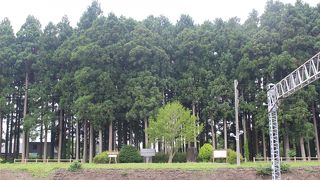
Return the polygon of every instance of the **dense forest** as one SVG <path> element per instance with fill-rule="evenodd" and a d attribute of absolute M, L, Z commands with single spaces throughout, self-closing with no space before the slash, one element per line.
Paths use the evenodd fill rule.
<path fill-rule="evenodd" d="M 320 50 L 320 4 L 313 8 L 299 0 L 293 5 L 270 0 L 266 3 L 264 12 L 260 15 L 254 9 L 242 24 L 236 16 L 226 21 L 219 18 L 196 25 L 190 16 L 182 15 L 174 25 L 164 16 L 150 16 L 141 21 L 123 17 L 118 17 L 113 14 L 104 15 L 98 2 L 94 0 L 83 14 L 75 28 L 71 27 L 66 15 L 58 24 L 49 23 L 43 28 L 38 20 L 30 15 L 16 34 L 8 18 L 2 19 L 0 27 L 0 137 L 5 152 L 1 152 L 4 159 L 29 157 L 29 143 L 38 139 L 49 152 L 42 150 L 38 157 L 87 159 L 91 162 L 96 152 L 118 150 L 123 144 L 130 144 L 138 147 L 146 141 L 144 130 L 150 118 L 155 116 L 159 108 L 168 102 L 179 101 L 197 117 L 197 122 L 203 125 L 203 131 L 199 133 L 195 145 L 199 148 L 213 137 L 216 149 L 235 148 L 235 139 L 228 134 L 235 132 L 234 115 L 234 91 L 233 82 L 236 78 L 239 82 L 240 108 L 239 112 L 240 128 L 245 132 L 241 137 L 241 152 L 248 160 L 258 156 L 265 157 L 269 156 L 268 120 L 266 102 L 266 84 L 277 82 Z M 279 116 L 280 142 L 281 156 L 288 157 L 293 155 L 301 157 L 316 156 L 320 157 L 318 135 L 320 114 L 319 82 L 315 82 L 288 99 L 281 101 Z M 164 151 L 163 141 L 159 140 L 158 150 Z M 207 119 L 212 119 L 214 123 L 213 133 Z M 50 139 L 51 144 L 50 149 L 46 139 Z"/>

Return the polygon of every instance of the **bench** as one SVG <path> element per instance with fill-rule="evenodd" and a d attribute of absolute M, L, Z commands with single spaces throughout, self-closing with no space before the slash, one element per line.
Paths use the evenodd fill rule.
<path fill-rule="evenodd" d="M 109 152 L 108 155 L 109 161 L 109 165 L 111 163 L 111 159 L 114 158 L 115 162 L 116 163 L 117 163 L 117 159 L 119 152 Z"/>

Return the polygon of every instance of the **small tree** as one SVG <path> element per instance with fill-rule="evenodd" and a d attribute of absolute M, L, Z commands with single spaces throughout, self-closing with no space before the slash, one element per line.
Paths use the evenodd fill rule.
<path fill-rule="evenodd" d="M 160 109 L 155 119 L 151 118 L 149 127 L 147 131 L 151 140 L 151 141 L 160 140 L 164 137 L 169 154 L 168 163 L 171 163 L 173 158 L 179 147 L 181 139 L 185 139 L 187 141 L 193 141 L 195 134 L 193 130 L 197 128 L 195 123 L 196 117 L 192 115 L 189 110 L 184 107 L 178 102 L 173 102 L 167 104 Z M 202 126 L 200 126 L 199 131 L 200 133 L 202 130 Z"/>

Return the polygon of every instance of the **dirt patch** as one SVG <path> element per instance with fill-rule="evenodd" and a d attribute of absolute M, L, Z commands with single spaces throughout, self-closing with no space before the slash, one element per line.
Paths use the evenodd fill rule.
<path fill-rule="evenodd" d="M 24 171 L 22 171 L 6 170 L 1 169 L 0 172 L 0 179 L 3 180 L 37 180 L 40 178 L 34 177 L 29 173 Z"/>
<path fill-rule="evenodd" d="M 179 170 L 132 170 L 98 169 L 86 169 L 75 172 L 70 172 L 66 170 L 58 170 L 50 177 L 45 179 L 58 180 L 104 180 L 108 179 L 117 180 L 142 180 L 146 179 L 159 180 L 181 180 L 179 179 L 188 180 L 206 180 L 210 179 L 229 180 L 235 180 L 233 179 L 242 180 L 271 179 L 270 176 L 263 177 L 256 175 L 256 170 L 252 168 L 247 168 L 243 169 L 218 169 L 205 171 Z M 304 179 L 313 180 L 320 179 L 320 167 L 309 167 L 305 168 L 292 168 L 290 172 L 282 174 L 282 179 L 287 180 L 295 179 L 300 180 Z M 0 170 L 0 179 L 7 180 L 32 180 L 39 179 L 41 178 L 34 177 L 28 173 L 23 171 Z"/>
<path fill-rule="evenodd" d="M 107 179 L 118 180 L 140 180 L 144 179 L 163 180 L 177 180 L 181 179 L 188 180 L 209 180 L 207 179 L 232 180 L 236 179 L 239 180 L 244 180 L 269 179 L 272 177 L 268 176 L 264 177 L 256 175 L 256 169 L 245 168 L 247 169 L 220 169 L 205 171 L 178 170 L 112 170 L 108 169 L 82 170 L 78 172 L 71 172 L 64 170 L 60 170 L 56 172 L 52 179 L 63 180 L 72 180 L 70 179 L 85 180 L 89 179 L 92 180 L 103 180 Z M 282 175 L 282 179 L 320 179 L 320 167 L 312 167 L 308 168 L 303 168 L 293 169 L 289 172 Z"/>

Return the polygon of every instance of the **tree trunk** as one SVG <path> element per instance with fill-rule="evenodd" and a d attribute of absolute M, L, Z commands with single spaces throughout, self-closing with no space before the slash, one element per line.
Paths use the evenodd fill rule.
<path fill-rule="evenodd" d="M 58 162 L 60 162 L 62 150 L 62 129 L 63 113 L 61 108 L 59 114 L 60 114 L 59 119 L 59 137 L 58 152 Z"/>
<path fill-rule="evenodd" d="M 77 118 L 76 123 L 76 158 L 77 162 L 79 159 L 79 147 L 80 149 L 79 140 L 79 122 Z"/>
<path fill-rule="evenodd" d="M 99 129 L 99 153 L 102 153 L 102 149 L 104 148 L 102 148 L 103 144 L 102 141 L 103 143 L 102 129 Z"/>
<path fill-rule="evenodd" d="M 195 116 L 196 114 L 196 108 L 195 103 L 192 103 L 192 115 Z M 194 143 L 194 147 L 197 148 L 197 142 L 196 129 L 193 131 L 195 131 L 194 134 L 195 132 Z"/>
<path fill-rule="evenodd" d="M 245 161 L 247 161 L 249 157 L 248 156 L 249 152 L 245 152 L 248 151 L 249 151 L 248 145 L 247 134 L 247 128 L 245 114 L 244 112 L 242 116 L 242 122 L 243 130 L 244 134 L 243 132 L 244 143 L 243 141 L 244 147 L 244 157 Z"/>
<path fill-rule="evenodd" d="M 213 118 L 211 118 L 212 122 L 213 123 L 209 126 L 211 126 L 212 138 L 212 142 L 213 150 L 215 150 L 216 149 L 215 144 L 216 144 L 215 141 L 215 129 L 214 131 L 215 124 Z"/>
<path fill-rule="evenodd" d="M 266 161 L 266 156 L 267 158 L 266 151 L 266 144 L 265 133 L 266 132 L 262 131 L 262 135 L 263 147 L 263 153 L 264 161 Z"/>
<path fill-rule="evenodd" d="M 0 154 L 2 153 L 1 149 L 2 150 L 1 146 L 2 148 L 2 128 L 3 120 L 1 112 L 0 113 Z"/>
<path fill-rule="evenodd" d="M 320 160 L 320 152 L 319 139 L 317 127 L 317 121 L 316 117 L 315 106 L 316 106 L 314 102 L 312 108 L 313 121 L 314 129 L 315 138 L 315 142 L 317 154 L 318 160 Z"/>
<path fill-rule="evenodd" d="M 144 120 L 144 125 L 145 131 L 144 129 L 145 135 L 145 148 L 148 148 L 149 147 L 148 142 L 148 136 L 147 132 L 148 124 L 148 120 L 146 117 Z"/>
<path fill-rule="evenodd" d="M 56 125 L 55 127 L 56 122 L 55 107 L 55 101 L 54 96 L 52 96 L 51 109 L 51 111 L 54 115 L 54 117 L 51 122 L 52 126 L 51 127 L 51 141 L 50 154 L 50 158 L 53 158 L 51 159 L 55 158 L 55 145 L 56 129 Z"/>
<path fill-rule="evenodd" d="M 10 132 L 9 141 L 10 139 L 9 148 L 9 152 L 11 158 L 12 153 L 13 137 L 14 131 L 13 133 L 14 121 L 14 112 L 12 109 L 11 114 L 10 128 Z M 13 94 L 12 100 L 12 104 L 14 104 L 14 96 Z"/>
<path fill-rule="evenodd" d="M 16 127 L 17 131 L 16 136 L 16 141 L 15 141 L 17 146 L 16 149 L 15 159 L 16 158 L 18 158 L 20 149 L 20 128 L 21 118 L 20 107 L 18 106 L 19 107 L 18 116 L 20 118 L 17 118 L 17 123 Z M 2 135 L 2 132 L 1 133 Z"/>
<path fill-rule="evenodd" d="M 26 131 L 26 159 L 29 159 L 29 131 Z"/>
<path fill-rule="evenodd" d="M 47 126 L 43 127 L 45 128 L 44 131 L 45 131 L 44 134 L 44 141 L 43 156 L 43 161 L 44 163 L 46 158 L 47 160 L 47 138 L 48 130 Z"/>
<path fill-rule="evenodd" d="M 286 123 L 284 121 L 284 127 L 285 131 L 284 136 L 284 151 L 286 159 L 288 160 L 290 159 L 289 154 L 289 152 L 290 148 L 289 143 L 288 128 Z"/>
<path fill-rule="evenodd" d="M 89 163 L 92 163 L 93 155 L 93 124 L 94 123 L 90 122 L 90 128 L 89 143 Z"/>
<path fill-rule="evenodd" d="M 255 157 L 259 152 L 259 142 L 258 144 L 259 139 L 258 141 L 259 136 L 259 132 L 256 127 L 255 129 L 254 127 L 255 137 Z M 252 126 L 255 127 L 255 125 Z"/>
<path fill-rule="evenodd" d="M 169 151 L 169 154 L 168 163 L 172 163 L 173 158 L 175 154 L 174 149 L 174 143 L 172 143 L 170 149 L 168 147 Z"/>
<path fill-rule="evenodd" d="M 311 141 L 307 140 L 307 146 L 308 156 L 308 160 L 311 160 L 311 153 L 310 146 L 310 142 Z"/>
<path fill-rule="evenodd" d="M 27 109 L 28 93 L 28 87 L 29 77 L 28 72 L 26 72 L 25 81 L 25 88 L 24 103 L 23 114 L 23 118 L 25 118 L 27 113 Z M 25 159 L 26 155 L 26 141 L 29 141 L 26 138 L 26 133 L 25 128 L 23 128 L 22 137 L 22 162 Z"/>
<path fill-rule="evenodd" d="M 10 113 L 7 114 L 6 122 L 6 126 L 5 141 L 5 160 L 7 160 L 7 157 L 9 153 L 8 154 L 9 147 L 8 149 L 9 145 L 9 128 L 10 124 L 9 126 L 10 118 Z"/>
<path fill-rule="evenodd" d="M 301 156 L 304 162 L 306 160 L 306 156 L 304 142 L 304 138 L 302 137 L 300 137 L 300 142 Z"/>
<path fill-rule="evenodd" d="M 87 158 L 86 154 L 87 156 L 87 123 L 85 120 L 84 125 L 83 129 L 84 129 L 83 131 L 84 135 L 83 140 L 84 138 L 83 143 L 83 157 L 82 162 L 85 163 Z"/>
<path fill-rule="evenodd" d="M 173 153 L 171 153 L 169 154 L 168 163 L 172 163 L 173 155 Z"/>
<path fill-rule="evenodd" d="M 112 139 L 113 141 L 112 134 L 113 136 L 112 130 L 113 132 L 112 127 L 112 121 L 110 121 L 109 128 L 109 144 L 108 151 L 111 152 L 112 152 L 113 148 L 112 147 Z"/>
<path fill-rule="evenodd" d="M 223 120 L 224 126 L 223 130 L 224 128 L 224 148 L 226 151 L 227 147 L 227 124 L 226 119 Z"/>
<path fill-rule="evenodd" d="M 43 150 L 43 122 L 41 122 L 40 129 L 40 145 Z M 39 153 L 39 157 L 42 157 L 43 153 L 43 151 L 40 151 Z M 41 114 L 41 121 L 43 117 L 42 116 Z"/>

